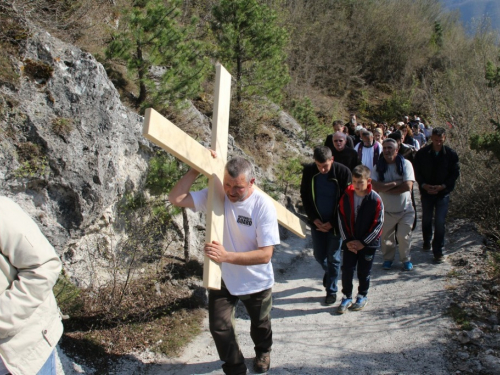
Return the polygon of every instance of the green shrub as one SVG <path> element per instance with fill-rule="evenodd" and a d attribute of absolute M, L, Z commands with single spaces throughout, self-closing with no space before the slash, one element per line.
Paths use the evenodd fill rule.
<path fill-rule="evenodd" d="M 80 298 L 81 290 L 73 284 L 71 282 L 63 270 L 56 283 L 53 289 L 54 294 L 56 298 L 58 305 L 64 315 L 68 315 L 71 316 L 75 313 L 79 312 L 83 306 L 83 302 Z"/>
<path fill-rule="evenodd" d="M 282 162 L 278 165 L 277 170 L 277 177 L 280 188 L 282 192 L 286 195 L 289 188 L 294 189 L 298 189 L 300 185 L 301 181 L 302 173 L 302 164 L 300 158 L 284 158 Z"/>

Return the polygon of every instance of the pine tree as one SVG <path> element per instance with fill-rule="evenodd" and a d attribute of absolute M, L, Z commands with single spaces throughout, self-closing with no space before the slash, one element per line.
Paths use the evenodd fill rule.
<path fill-rule="evenodd" d="M 319 139 L 321 139 L 324 134 L 322 134 L 321 124 L 315 112 L 314 107 L 311 101 L 308 97 L 305 97 L 300 100 L 294 100 L 292 103 L 292 113 L 295 118 L 301 125 L 304 130 L 304 140 L 309 146 L 314 147 Z"/>
<path fill-rule="evenodd" d="M 285 50 L 288 40 L 288 35 L 284 28 L 278 25 L 276 13 L 267 6 L 259 4 L 257 0 L 222 0 L 218 5 L 214 6 L 212 13 L 214 18 L 211 24 L 211 28 L 218 43 L 216 56 L 236 78 L 236 94 L 238 104 L 244 96 L 263 95 L 278 102 L 281 98 L 281 90 L 289 80 L 288 68 L 285 61 L 286 57 Z"/>
<path fill-rule="evenodd" d="M 121 24 L 121 31 L 116 33 L 106 52 L 107 58 L 113 58 L 123 61 L 139 86 L 139 93 L 137 99 L 137 105 L 141 107 L 177 104 L 182 100 L 191 98 L 199 92 L 201 83 L 205 77 L 208 65 L 207 59 L 204 55 L 205 46 L 201 43 L 189 37 L 197 21 L 193 19 L 190 25 L 183 27 L 176 21 L 180 14 L 179 6 L 182 0 L 136 0 L 131 8 L 125 11 L 125 16 Z M 154 80 L 151 73 L 151 67 L 158 67 L 161 72 Z"/>

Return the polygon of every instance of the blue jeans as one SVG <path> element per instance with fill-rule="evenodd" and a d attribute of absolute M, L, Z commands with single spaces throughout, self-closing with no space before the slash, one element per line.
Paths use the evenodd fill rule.
<path fill-rule="evenodd" d="M 336 235 L 331 231 L 326 233 L 316 230 L 314 226 L 311 231 L 314 256 L 316 260 L 322 267 L 325 272 L 323 279 L 323 286 L 325 287 L 327 295 L 332 295 L 338 292 L 337 283 L 340 274 L 341 254 L 341 249 L 342 241 L 341 237 Z"/>
<path fill-rule="evenodd" d="M 56 368 L 55 353 L 55 349 L 48 358 L 44 365 L 42 367 L 38 372 L 37 375 L 56 375 Z"/>
<path fill-rule="evenodd" d="M 445 231 L 445 222 L 447 214 L 449 202 L 449 195 L 443 196 L 421 194 L 422 212 L 422 228 L 424 244 L 431 244 L 432 239 L 432 249 L 435 257 L 441 257 L 443 254 Z M 434 239 L 433 236 L 433 227 L 432 223 L 434 215 Z"/>

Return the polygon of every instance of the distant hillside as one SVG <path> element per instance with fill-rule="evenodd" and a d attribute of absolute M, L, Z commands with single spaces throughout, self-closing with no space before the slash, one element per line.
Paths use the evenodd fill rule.
<path fill-rule="evenodd" d="M 441 0 L 446 9 L 453 10 L 459 9 L 461 15 L 461 19 L 466 25 L 475 19 L 480 19 L 487 15 L 490 19 L 491 17 L 492 26 L 496 29 L 500 31 L 500 1 L 496 0 Z"/>

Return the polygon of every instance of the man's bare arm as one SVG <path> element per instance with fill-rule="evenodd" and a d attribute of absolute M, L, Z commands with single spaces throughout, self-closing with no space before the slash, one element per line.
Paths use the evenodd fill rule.
<path fill-rule="evenodd" d="M 211 259 L 217 262 L 224 262 L 239 265 L 245 265 L 245 266 L 261 264 L 267 264 L 271 260 L 273 252 L 274 246 L 259 247 L 258 249 L 245 252 L 227 252 L 223 246 L 218 241 L 214 241 L 209 244 L 205 244 L 205 254 Z"/>
<path fill-rule="evenodd" d="M 190 169 L 176 184 L 171 190 L 168 196 L 169 201 L 175 206 L 180 207 L 185 207 L 189 208 L 194 209 L 194 202 L 189 191 L 194 182 L 200 173 L 194 169 Z"/>
<path fill-rule="evenodd" d="M 387 192 L 384 193 L 397 195 L 406 192 L 411 191 L 413 186 L 413 181 L 403 181 L 403 182 L 399 184 L 393 188 L 386 191 Z"/>
<path fill-rule="evenodd" d="M 386 192 L 394 188 L 398 185 L 398 182 L 394 181 L 390 182 L 383 182 L 372 180 L 372 185 L 374 189 L 378 192 Z"/>

